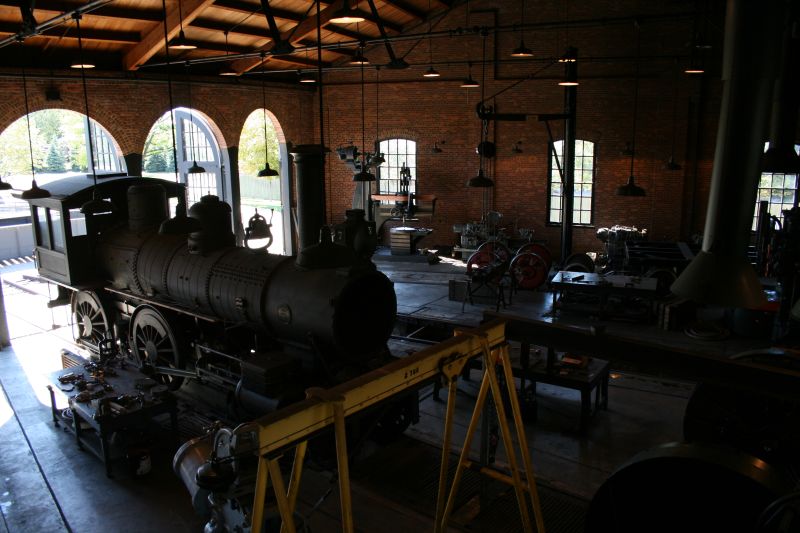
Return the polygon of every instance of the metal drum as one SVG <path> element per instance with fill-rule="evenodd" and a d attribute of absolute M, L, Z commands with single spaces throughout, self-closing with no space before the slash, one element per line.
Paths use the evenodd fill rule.
<path fill-rule="evenodd" d="M 791 490 L 792 485 L 783 473 L 751 455 L 725 447 L 703 444 L 672 443 L 639 453 L 606 480 L 593 497 L 586 520 L 586 533 L 652 533 L 703 532 L 752 533 L 763 511 L 774 501 Z"/>
<path fill-rule="evenodd" d="M 594 261 L 586 253 L 575 253 L 568 257 L 564 263 L 563 270 L 568 271 L 590 273 L 594 273 Z"/>

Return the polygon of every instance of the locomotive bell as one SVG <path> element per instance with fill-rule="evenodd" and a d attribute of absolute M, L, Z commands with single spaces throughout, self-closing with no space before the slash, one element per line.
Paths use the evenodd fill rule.
<path fill-rule="evenodd" d="M 262 246 L 256 246 L 253 248 L 267 248 L 272 244 L 273 238 L 271 230 L 271 225 L 256 209 L 254 215 L 249 219 L 247 228 L 245 228 L 245 246 L 249 248 L 250 247 L 249 243 L 250 241 L 267 239 L 268 241 Z M 271 210 L 271 219 L 274 214 L 274 210 Z"/>
<path fill-rule="evenodd" d="M 225 246 L 233 246 L 235 242 L 235 237 L 232 230 L 231 209 L 227 203 L 220 200 L 218 196 L 209 194 L 201 197 L 200 201 L 192 205 L 189 210 L 189 216 L 196 219 L 200 222 L 201 230 L 189 234 L 189 252 L 203 254 L 211 252 Z"/>

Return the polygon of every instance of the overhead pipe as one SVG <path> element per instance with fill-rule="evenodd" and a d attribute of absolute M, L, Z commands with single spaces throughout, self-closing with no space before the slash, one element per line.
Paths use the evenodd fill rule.
<path fill-rule="evenodd" d="M 95 0 L 73 10 L 64 13 L 35 26 L 35 27 L 29 30 L 19 32 L 0 41 L 0 49 L 13 43 L 20 42 L 29 37 L 39 35 L 45 31 L 70 21 L 77 15 L 81 15 L 92 11 L 112 2 L 114 0 Z"/>
<path fill-rule="evenodd" d="M 771 95 L 776 73 L 776 59 L 781 34 L 782 2 L 771 0 L 767 2 L 753 2 L 746 0 L 728 0 L 725 27 L 723 67 L 723 91 L 702 249 L 670 288 L 676 295 L 695 301 L 733 307 L 756 308 L 765 302 L 762 286 L 753 268 L 746 259 L 754 208 L 761 171 L 761 156 L 769 118 Z"/>

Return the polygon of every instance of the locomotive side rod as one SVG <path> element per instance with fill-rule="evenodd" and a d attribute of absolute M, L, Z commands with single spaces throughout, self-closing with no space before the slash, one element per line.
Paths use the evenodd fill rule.
<path fill-rule="evenodd" d="M 385 400 L 444 375 L 451 384 L 469 360 L 481 356 L 502 363 L 500 359 L 507 356 L 505 345 L 505 320 L 494 320 L 477 328 L 460 332 L 450 339 L 329 389 L 308 389 L 306 400 L 259 418 L 253 423 L 257 426 L 259 463 L 250 525 L 253 531 L 257 531 L 264 518 L 267 484 L 276 492 L 281 491 L 279 508 L 283 522 L 283 531 L 293 531 L 293 498 L 299 487 L 300 475 L 293 475 L 301 467 L 295 463 L 292 477 L 287 488 L 280 479 L 275 483 L 269 479 L 281 474 L 270 468 L 270 462 L 292 447 L 303 448 L 310 437 L 327 426 L 335 425 L 335 432 L 343 531 L 354 531 L 344 423 L 346 418 Z M 514 475 L 521 502 L 523 490 L 535 485 L 527 449 L 520 450 L 527 475 L 527 484 L 518 479 L 519 474 Z M 437 518 L 446 521 L 444 499 L 450 493 L 441 487 L 439 495 Z M 537 529 L 543 530 L 537 498 L 534 507 Z M 449 437 L 442 451 L 445 466 L 450 452 Z M 513 422 L 516 427 L 522 420 L 515 414 Z M 512 382 L 509 387 L 509 395 L 516 392 Z M 455 402 L 455 394 L 448 401 L 448 405 Z M 291 505 L 286 505 L 287 494 Z M 491 382 L 493 394 L 496 385 Z M 517 432 L 525 429 L 517 426 Z M 513 449 L 506 452 L 513 455 Z M 490 381 L 486 385 L 488 393 Z"/>

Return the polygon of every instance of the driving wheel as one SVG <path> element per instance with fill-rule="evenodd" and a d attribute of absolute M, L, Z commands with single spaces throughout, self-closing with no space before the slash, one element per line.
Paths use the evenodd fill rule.
<path fill-rule="evenodd" d="M 514 257 L 509 268 L 514 280 L 516 287 L 523 289 L 535 289 L 542 285 L 546 280 L 549 272 L 549 265 L 538 254 L 532 253 L 521 253 Z"/>
<path fill-rule="evenodd" d="M 130 331 L 131 345 L 135 357 L 141 365 L 149 365 L 179 369 L 183 368 L 183 360 L 178 339 L 169 323 L 160 312 L 153 308 L 144 307 L 135 312 Z M 181 385 L 184 378 L 165 374 L 158 374 L 157 379 L 168 386 L 170 390 L 177 390 Z"/>
<path fill-rule="evenodd" d="M 90 347 L 97 348 L 100 341 L 106 337 L 109 330 L 109 324 L 108 315 L 98 295 L 92 291 L 79 291 L 74 293 L 72 299 L 73 337 L 76 342 Z"/>

